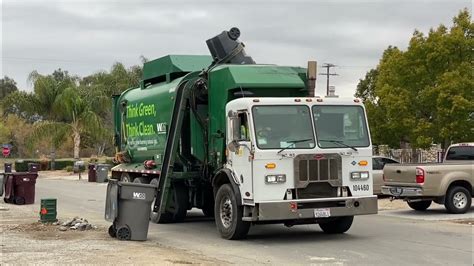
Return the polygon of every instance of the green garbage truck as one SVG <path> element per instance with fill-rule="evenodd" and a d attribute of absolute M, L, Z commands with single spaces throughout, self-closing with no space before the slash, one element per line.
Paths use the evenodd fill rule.
<path fill-rule="evenodd" d="M 193 55 L 169 55 L 144 63 L 143 77 L 139 87 L 129 89 L 113 97 L 113 115 L 117 165 L 112 170 L 112 178 L 127 182 L 151 183 L 157 187 L 157 195 L 152 207 L 151 221 L 159 223 L 181 222 L 192 208 L 201 209 L 204 215 L 214 217 L 219 234 L 226 239 L 240 239 L 246 236 L 252 224 L 280 223 L 289 226 L 301 224 L 318 224 L 325 233 L 345 233 L 351 226 L 355 215 L 377 214 L 377 200 L 372 191 L 372 145 L 364 106 L 359 99 L 315 96 L 316 61 L 308 61 L 308 68 L 265 64 L 256 64 L 252 57 L 246 54 L 243 43 L 239 41 L 240 31 L 235 27 L 206 41 L 211 56 Z"/>

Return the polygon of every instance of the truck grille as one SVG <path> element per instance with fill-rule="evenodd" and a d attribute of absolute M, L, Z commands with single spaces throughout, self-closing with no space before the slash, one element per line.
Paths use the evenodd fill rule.
<path fill-rule="evenodd" d="M 342 170 L 341 157 L 337 154 L 325 154 L 321 157 L 314 155 L 300 155 L 296 156 L 295 161 L 295 176 L 296 180 L 297 188 L 302 188 L 306 187 L 309 183 L 318 182 L 327 182 L 334 186 L 342 185 L 341 177 L 342 179 Z"/>

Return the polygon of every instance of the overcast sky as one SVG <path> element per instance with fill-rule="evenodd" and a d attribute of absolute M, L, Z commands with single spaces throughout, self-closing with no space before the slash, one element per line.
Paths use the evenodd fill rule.
<path fill-rule="evenodd" d="M 326 61 L 340 66 L 333 70 L 340 75 L 331 78 L 331 83 L 336 86 L 337 94 L 348 96 L 352 95 L 360 78 L 370 69 L 376 66 L 384 49 L 391 44 L 405 49 L 414 29 L 418 29 L 424 32 L 440 24 L 451 25 L 452 17 L 465 7 L 472 10 L 471 1 L 452 0 L 438 1 L 405 0 L 389 1 L 265 1 L 261 0 L 245 1 L 194 1 L 78 0 L 2 0 L 2 5 L 2 64 L 0 72 L 16 80 L 20 89 L 33 90 L 27 83 L 27 76 L 33 69 L 47 75 L 58 67 L 83 77 L 101 70 L 108 70 L 114 62 L 119 61 L 128 66 L 139 63 L 140 55 L 152 59 L 168 54 L 208 54 L 205 40 L 233 26 L 240 27 L 242 40 L 246 45 L 246 51 L 258 63 L 304 66 L 308 60 L 317 60 L 320 65 Z M 322 93 L 325 89 L 325 76 L 318 76 L 317 92 Z"/>

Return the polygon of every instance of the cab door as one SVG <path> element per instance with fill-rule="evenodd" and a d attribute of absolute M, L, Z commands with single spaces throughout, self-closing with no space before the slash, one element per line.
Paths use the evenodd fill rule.
<path fill-rule="evenodd" d="M 251 124 L 249 121 L 249 115 L 247 110 L 239 110 L 228 117 L 228 127 L 227 142 L 235 147 L 227 150 L 227 161 L 233 171 L 235 178 L 240 182 L 240 192 L 243 199 L 252 200 L 253 198 L 253 155 L 251 137 Z"/>

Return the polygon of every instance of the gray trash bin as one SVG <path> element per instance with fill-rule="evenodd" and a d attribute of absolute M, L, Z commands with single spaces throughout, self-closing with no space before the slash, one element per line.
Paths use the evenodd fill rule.
<path fill-rule="evenodd" d="M 96 167 L 96 182 L 101 183 L 107 182 L 106 181 L 108 177 L 108 172 L 110 168 L 110 165 L 106 164 L 97 164 Z"/>
<path fill-rule="evenodd" d="M 121 182 L 114 180 L 109 180 L 107 190 L 105 212 L 105 220 L 109 221 L 113 223 L 109 228 L 109 235 L 120 240 L 136 240 L 143 241 L 147 239 L 149 220 L 151 209 L 151 204 L 155 197 L 156 188 L 154 185 L 134 183 L 125 182 Z"/>

